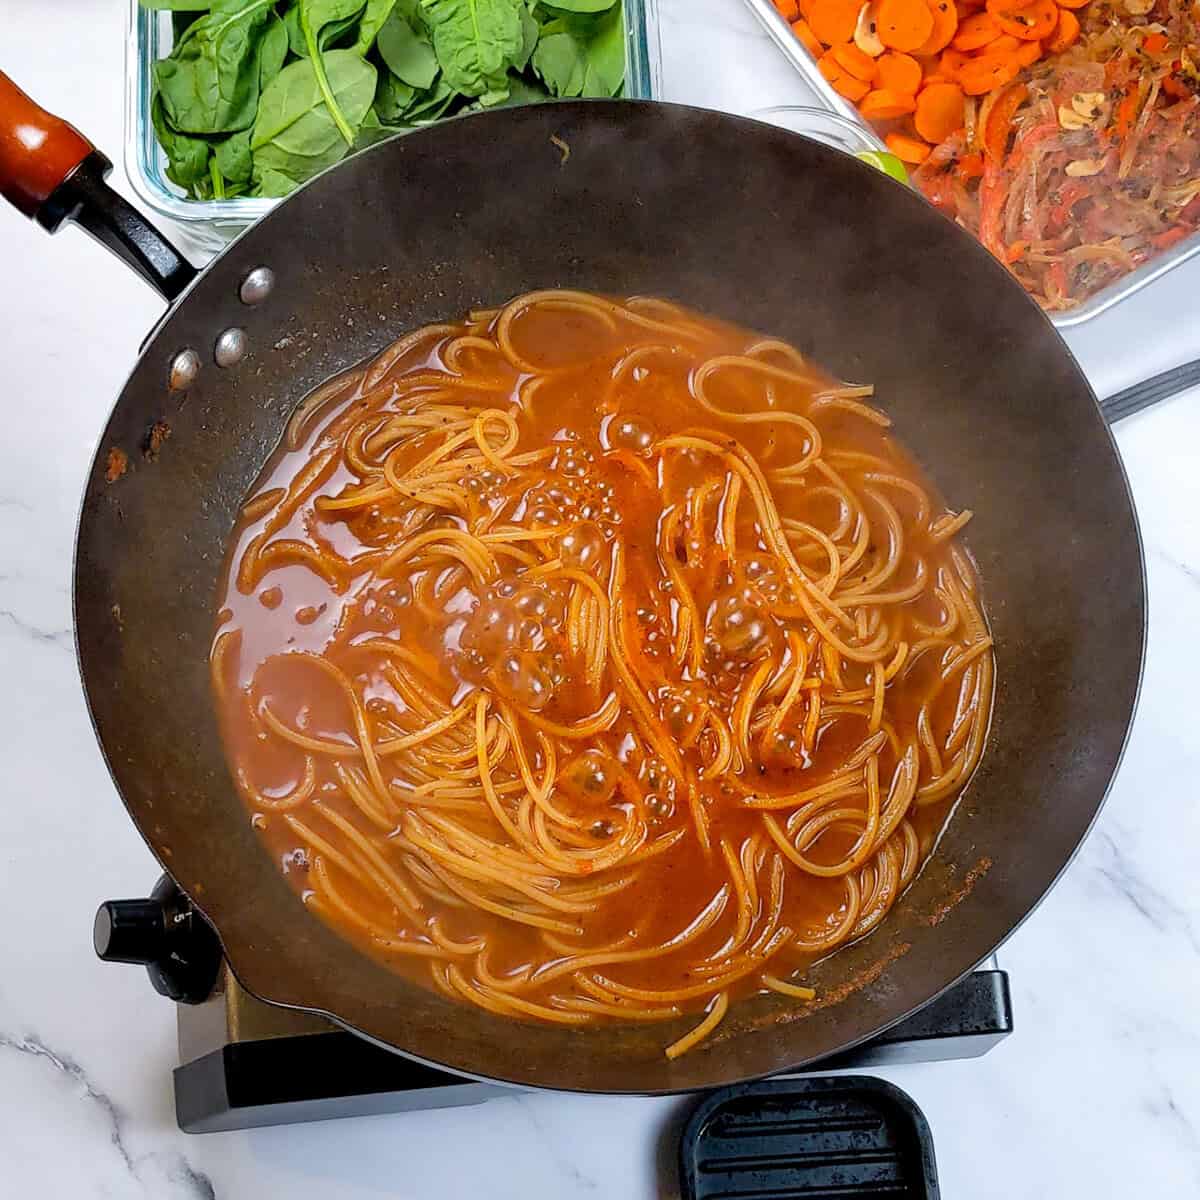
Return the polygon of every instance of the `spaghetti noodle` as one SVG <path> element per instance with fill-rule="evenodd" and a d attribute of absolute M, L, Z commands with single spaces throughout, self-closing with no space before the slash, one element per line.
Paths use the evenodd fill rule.
<path fill-rule="evenodd" d="M 948 513 L 861 388 L 835 385 L 786 343 L 752 336 L 657 300 L 547 291 L 409 335 L 302 403 L 245 508 L 231 545 L 211 663 L 227 751 L 254 823 L 307 904 L 355 943 L 413 979 L 501 1016 L 579 1026 L 602 1021 L 674 1021 L 673 1057 L 709 1037 L 738 998 L 769 990 L 806 1004 L 805 966 L 876 927 L 915 873 L 983 752 L 992 696 L 994 663 L 973 565 L 957 538 L 970 513 Z"/>

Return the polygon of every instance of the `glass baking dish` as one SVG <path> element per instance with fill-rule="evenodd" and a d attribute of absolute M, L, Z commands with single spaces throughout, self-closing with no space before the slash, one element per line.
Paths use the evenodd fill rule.
<path fill-rule="evenodd" d="M 169 54 L 172 46 L 171 11 L 144 9 L 137 0 L 128 0 L 128 24 L 126 48 L 125 168 L 134 192 L 154 212 L 178 225 L 184 240 L 203 250 L 217 251 L 232 237 L 279 202 L 273 199 L 243 198 L 206 201 L 190 199 L 166 177 L 166 158 L 157 141 L 150 116 L 153 93 L 153 63 Z M 625 95 L 636 99 L 650 99 L 661 95 L 661 62 L 658 0 L 623 0 L 626 28 L 627 61 Z"/>
<path fill-rule="evenodd" d="M 1058 328 L 1066 328 L 1083 323 L 1106 311 L 1189 259 L 1200 255 L 1200 232 L 1158 255 L 1130 274 L 1099 291 L 1085 302 L 1070 310 L 1047 314 Z M 770 0 L 745 0 L 746 4 L 822 104 L 827 108 L 865 128 L 869 128 L 853 104 L 838 94 L 820 72 L 816 62 L 793 33 L 788 23 Z"/>

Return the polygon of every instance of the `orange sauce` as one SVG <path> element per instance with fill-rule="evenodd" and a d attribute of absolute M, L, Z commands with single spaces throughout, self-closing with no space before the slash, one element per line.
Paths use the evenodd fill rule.
<path fill-rule="evenodd" d="M 891 433 L 854 410 L 810 403 L 832 381 L 788 382 L 794 361 L 770 346 L 755 355 L 784 374 L 712 373 L 704 406 L 694 395 L 697 367 L 721 355 L 744 355 L 760 338 L 686 313 L 687 335 L 671 346 L 664 335 L 551 306 L 529 310 L 511 324 L 519 365 L 495 349 L 494 317 L 433 330 L 413 341 L 368 388 L 361 369 L 333 388 L 269 461 L 231 538 L 217 630 L 218 704 L 228 754 L 265 845 L 298 893 L 320 901 L 312 870 L 322 851 L 302 838 L 278 806 L 315 776 L 309 797 L 287 811 L 338 849 L 348 845 L 326 812 L 355 825 L 412 887 L 442 935 L 458 944 L 483 939 L 489 976 L 512 981 L 564 959 L 542 930 L 478 908 L 409 869 L 395 833 L 365 819 L 336 764 L 365 772 L 355 711 L 337 681 L 313 667 L 312 654 L 336 666 L 351 683 L 368 736 L 380 745 L 430 721 L 395 683 L 394 658 L 363 644 L 393 642 L 425 665 L 422 688 L 446 711 L 483 693 L 519 714 L 531 772 L 541 779 L 552 743 L 557 774 L 552 803 L 575 822 L 575 848 L 602 850 L 638 820 L 642 847 L 679 837 L 635 870 L 616 865 L 595 878 L 629 879 L 582 914 L 552 914 L 580 927 L 579 935 L 553 935 L 581 953 L 614 946 L 649 948 L 678 937 L 732 883 L 728 858 L 755 837 L 753 929 L 768 919 L 773 861 L 786 867 L 776 926 L 800 933 L 833 929 L 848 912 L 846 878 L 803 871 L 780 855 L 747 797 L 785 797 L 828 781 L 869 736 L 869 698 L 854 712 L 830 712 L 806 731 L 806 691 L 774 733 L 767 729 L 770 701 L 756 705 L 750 754 L 713 777 L 705 768 L 719 752 L 706 710 L 733 729 L 737 702 L 761 663 L 783 678 L 797 637 L 818 650 L 806 670 L 816 691 L 871 694 L 872 666 L 835 655 L 827 660 L 746 491 L 710 451 L 659 451 L 664 437 L 689 431 L 722 447 L 739 442 L 766 476 L 781 518 L 821 530 L 847 559 L 861 532 L 823 476 L 811 471 L 791 483 L 774 474 L 804 456 L 809 436 L 784 420 L 741 421 L 744 414 L 803 411 L 820 431 L 823 453 L 870 517 L 867 543 L 838 588 L 851 595 L 889 555 L 889 512 L 904 541 L 895 570 L 879 591 L 904 587 L 923 569 L 928 584 L 913 599 L 880 605 L 892 641 L 913 647 L 948 618 L 940 584 L 962 575 L 964 556 L 933 532 L 946 510 L 934 487 Z M 436 383 L 451 376 L 469 382 L 452 402 L 510 412 L 520 433 L 512 455 L 544 451 L 537 461 L 508 472 L 484 463 L 458 479 L 483 529 L 549 530 L 545 542 L 513 541 L 518 550 L 580 568 L 613 595 L 646 708 L 698 794 L 695 801 L 648 737 L 608 658 L 602 678 L 588 682 L 586 657 L 570 639 L 571 578 L 529 579 L 530 564 L 497 553 L 495 575 L 483 582 L 443 559 L 377 573 L 389 554 L 423 532 L 467 527 L 464 518 L 436 510 L 414 517 L 412 498 L 399 496 L 350 510 L 321 507 L 364 486 L 351 457 L 367 457 L 370 435 L 346 452 L 346 428 L 379 429 L 414 396 L 412 380 L 429 378 L 430 405 L 446 401 Z M 876 751 L 883 796 L 924 710 L 937 742 L 946 743 L 962 704 L 959 684 L 940 686 L 943 664 L 966 643 L 923 654 L 887 682 L 884 713 L 894 737 Z M 711 977 L 733 996 L 763 988 L 759 967 L 724 983 L 712 964 L 738 937 L 733 894 L 719 921 L 685 948 L 647 959 L 596 966 L 596 973 L 634 989 L 687 989 Z M 379 935 L 410 942 L 426 935 L 381 889 L 329 860 L 325 867 L 358 920 L 323 902 L 320 914 L 357 944 L 427 986 L 430 958 L 387 951 Z M 803 851 L 819 867 L 844 861 L 860 836 L 853 819 L 832 824 Z M 921 858 L 928 854 L 959 788 L 907 813 Z M 397 754 L 379 758 L 398 830 L 419 780 Z M 606 729 L 582 740 L 539 734 L 535 718 L 569 728 L 586 721 L 616 696 L 620 712 Z M 684 607 L 672 571 L 686 583 L 700 617 L 698 662 L 675 653 Z M 509 840 L 480 799 L 476 808 L 432 809 L 504 843 Z M 438 445 L 436 430 L 393 446 L 392 471 L 402 475 Z M 339 567 L 322 574 L 287 550 L 246 569 L 266 544 L 306 545 Z M 818 955 L 788 943 L 759 966 L 784 979 Z M 290 514 L 279 498 L 332 446 L 318 483 Z M 553 1006 L 571 979 L 561 975 L 518 992 L 531 1002 Z M 524 789 L 512 769 L 496 769 L 512 818 Z M 275 734 L 279 725 L 347 753 L 310 752 Z M 815 581 L 827 568 L 819 550 L 798 558 Z M 465 785 L 478 780 L 477 762 L 457 761 Z M 616 550 L 624 569 L 624 587 L 610 588 Z M 868 798 L 858 793 L 838 803 L 862 813 Z M 919 749 L 922 783 L 933 775 L 928 752 Z M 679 1001 L 682 1011 L 705 1006 L 703 993 Z M 665 347 L 628 360 L 632 344 Z M 707 850 L 697 830 L 697 802 L 708 833 Z M 664 540 L 663 525 L 675 513 L 679 529 Z M 878 480 L 889 473 L 915 488 Z"/>

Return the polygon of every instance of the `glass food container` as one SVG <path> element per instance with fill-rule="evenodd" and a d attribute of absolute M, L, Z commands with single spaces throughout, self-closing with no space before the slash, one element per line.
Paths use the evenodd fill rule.
<path fill-rule="evenodd" d="M 277 204 L 278 200 L 246 197 L 207 201 L 190 199 L 166 177 L 167 160 L 156 139 L 151 117 L 154 63 L 169 54 L 172 46 L 172 13 L 167 10 L 148 10 L 137 0 L 128 0 L 128 24 L 126 49 L 125 168 L 135 194 L 155 213 L 175 223 L 186 243 L 208 252 L 219 250 L 230 239 Z M 661 94 L 661 63 L 658 0 L 622 0 L 626 26 L 626 75 L 624 96 L 637 99 L 655 98 Z"/>
<path fill-rule="evenodd" d="M 823 76 L 816 62 L 792 31 L 788 23 L 770 0 L 743 0 L 748 7 L 824 107 L 841 118 L 874 135 L 853 104 L 842 97 Z M 1084 302 L 1069 310 L 1047 314 L 1056 327 L 1061 329 L 1080 324 L 1106 311 L 1189 259 L 1200 255 L 1200 233 L 1196 233 L 1154 257 L 1134 271 L 1097 292 Z M 762 119 L 772 120 L 764 112 Z"/>
<path fill-rule="evenodd" d="M 907 186 L 908 178 L 904 165 L 872 130 L 861 122 L 827 109 L 805 106 L 774 106 L 751 111 L 750 117 L 798 133 L 855 157 L 879 169 Z"/>

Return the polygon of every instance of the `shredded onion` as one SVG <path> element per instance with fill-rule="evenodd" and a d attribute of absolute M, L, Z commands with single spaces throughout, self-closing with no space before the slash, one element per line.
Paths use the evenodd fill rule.
<path fill-rule="evenodd" d="M 983 239 L 1045 307 L 1053 310 L 1074 307 L 1103 287 L 1200 230 L 1200 76 L 1200 8 L 1181 0 L 1158 0 L 1151 12 L 1133 18 L 1117 0 L 1093 0 L 1081 13 L 1082 35 L 1065 53 L 1037 63 L 1021 76 L 1030 94 L 1014 116 L 1012 144 L 998 170 L 988 169 L 988 184 L 957 168 L 961 158 L 979 146 L 1000 89 L 967 104 L 965 128 L 934 149 L 912 178 L 936 205 Z M 1059 110 L 1079 111 L 1085 124 L 1080 130 L 1060 125 Z M 1094 118 L 1079 93 L 1103 93 Z M 1155 37 L 1155 52 L 1145 49 L 1146 38 Z"/>

